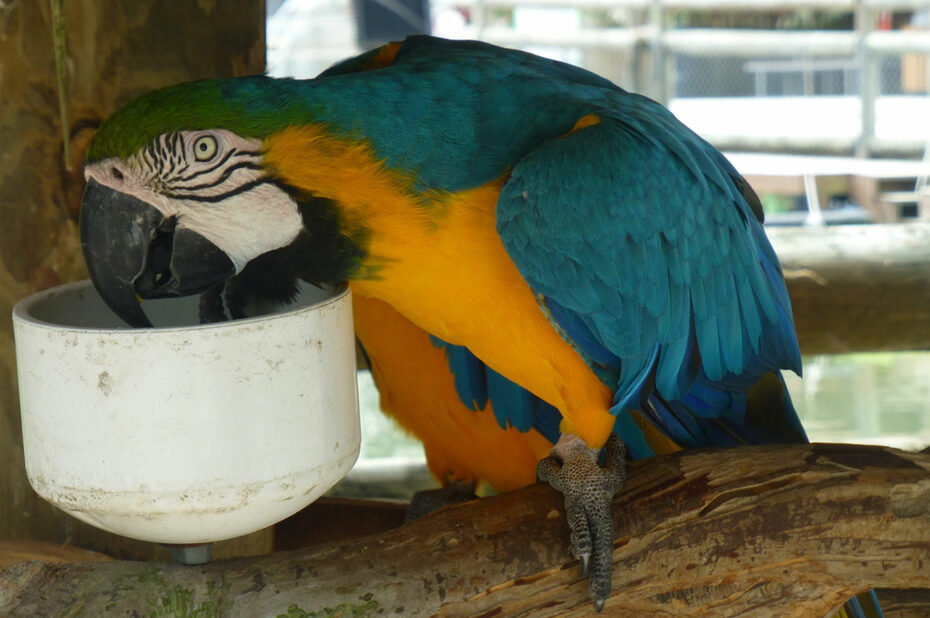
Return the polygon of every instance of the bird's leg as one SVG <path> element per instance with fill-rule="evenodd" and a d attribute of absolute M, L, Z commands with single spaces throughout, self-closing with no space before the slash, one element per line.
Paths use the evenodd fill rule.
<path fill-rule="evenodd" d="M 199 300 L 199 320 L 200 324 L 208 324 L 212 323 L 223 322 L 228 319 L 226 315 L 222 295 L 223 285 L 219 285 L 201 293 Z"/>
<path fill-rule="evenodd" d="M 405 516 L 405 524 L 413 521 L 441 507 L 477 499 L 476 490 L 476 483 L 472 481 L 463 481 L 447 477 L 442 488 L 417 491 L 412 497 Z"/>
<path fill-rule="evenodd" d="M 233 277 L 226 282 L 223 289 L 223 298 L 228 309 L 231 319 L 242 319 L 247 317 L 246 310 L 247 301 L 244 293 L 240 286 L 238 277 Z"/>
<path fill-rule="evenodd" d="M 613 548 L 613 527 L 611 501 L 626 479 L 625 446 L 616 434 L 610 435 L 605 448 L 605 462 L 602 467 L 597 464 L 598 451 L 592 449 L 580 438 L 571 434 L 564 434 L 550 452 L 550 456 L 541 460 L 537 468 L 537 477 L 563 494 L 567 521 L 570 531 L 571 552 L 579 560 L 582 576 L 589 576 L 589 589 L 596 611 L 600 612 L 611 592 L 611 572 Z"/>
<path fill-rule="evenodd" d="M 201 324 L 206 324 L 222 322 L 232 319 L 241 319 L 247 317 L 245 308 L 246 300 L 238 283 L 238 279 L 234 277 L 223 283 L 201 293 L 199 301 L 199 319 Z"/>

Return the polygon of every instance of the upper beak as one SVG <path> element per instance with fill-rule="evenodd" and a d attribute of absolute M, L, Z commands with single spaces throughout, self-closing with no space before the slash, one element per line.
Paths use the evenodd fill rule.
<path fill-rule="evenodd" d="M 188 229 L 178 229 L 175 217 L 166 217 L 150 204 L 90 179 L 83 195 L 80 219 L 80 231 L 82 248 L 93 283 L 107 305 L 132 327 L 152 326 L 140 303 L 141 299 L 196 294 L 219 284 L 235 274 L 235 267 L 227 255 L 202 236 Z"/>

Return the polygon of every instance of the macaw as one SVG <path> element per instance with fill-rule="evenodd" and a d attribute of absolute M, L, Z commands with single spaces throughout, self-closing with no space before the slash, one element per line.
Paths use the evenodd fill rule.
<path fill-rule="evenodd" d="M 214 315 L 238 317 L 247 299 L 288 302 L 299 280 L 321 283 L 348 281 L 353 294 L 357 336 L 370 363 L 384 409 L 423 441 L 430 469 L 441 481 L 486 479 L 499 490 L 516 489 L 542 478 L 564 493 L 571 544 L 598 611 L 609 596 L 612 540 L 609 503 L 624 479 L 624 449 L 637 458 L 693 447 L 807 440 L 779 372 L 802 370 L 791 310 L 778 260 L 763 231 L 761 204 L 752 190 L 722 154 L 684 126 L 661 105 L 580 68 L 488 44 L 417 36 L 379 48 L 338 64 L 311 81 L 258 76 L 187 83 L 154 92 L 126 105 L 100 127 L 87 151 L 80 227 L 84 253 L 93 282 L 109 306 L 132 326 L 149 326 L 138 299 L 203 294 Z M 604 466 L 597 459 L 607 444 Z"/>

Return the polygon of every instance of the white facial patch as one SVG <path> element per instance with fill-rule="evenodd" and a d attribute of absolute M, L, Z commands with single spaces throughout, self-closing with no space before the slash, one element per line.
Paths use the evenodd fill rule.
<path fill-rule="evenodd" d="M 185 131 L 164 134 L 126 160 L 112 158 L 86 165 L 85 177 L 150 204 L 166 217 L 176 216 L 178 227 L 198 233 L 227 254 L 239 272 L 253 259 L 265 253 L 286 246 L 296 238 L 303 224 L 297 204 L 291 196 L 272 181 L 262 164 L 261 140 L 243 138 L 225 130 Z"/>
<path fill-rule="evenodd" d="M 253 259 L 265 253 L 288 245 L 296 238 L 303 224 L 296 202 L 285 192 L 273 184 L 261 184 L 248 191 L 231 196 L 217 204 L 208 204 L 186 201 L 178 202 L 178 228 L 185 228 L 200 234 L 219 248 L 231 259 L 238 273 Z"/>

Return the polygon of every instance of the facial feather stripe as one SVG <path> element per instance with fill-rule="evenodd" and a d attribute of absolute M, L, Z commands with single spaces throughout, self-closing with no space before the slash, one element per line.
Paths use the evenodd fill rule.
<path fill-rule="evenodd" d="M 225 130 L 208 131 L 175 131 L 161 135 L 124 161 L 114 158 L 94 162 L 85 167 L 86 176 L 119 191 L 149 203 L 167 218 L 175 217 L 178 229 L 187 229 L 198 233 L 225 252 L 239 273 L 253 258 L 291 243 L 302 228 L 302 220 L 297 205 L 291 196 L 279 187 L 280 179 L 273 176 L 264 164 L 261 141 L 243 138 Z"/>
<path fill-rule="evenodd" d="M 216 202 L 242 191 L 245 185 L 256 186 L 256 175 L 262 180 L 267 176 L 261 164 L 261 153 L 257 148 L 241 147 L 245 144 L 232 144 L 230 139 L 222 132 L 172 132 L 160 136 L 127 161 L 141 182 L 171 198 L 210 202 Z M 194 150 L 195 144 L 206 139 L 212 140 L 215 155 L 207 160 L 197 160 Z"/>

